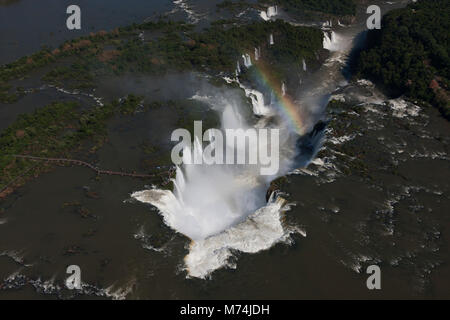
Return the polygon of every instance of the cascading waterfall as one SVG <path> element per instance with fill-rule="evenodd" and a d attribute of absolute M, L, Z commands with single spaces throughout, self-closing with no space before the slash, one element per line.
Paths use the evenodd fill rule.
<path fill-rule="evenodd" d="M 272 17 L 277 15 L 278 14 L 278 10 L 277 6 L 269 6 L 266 11 L 262 11 L 260 12 L 260 16 L 263 20 L 267 21 L 271 19 Z"/>
<path fill-rule="evenodd" d="M 324 37 L 323 38 L 323 48 L 330 50 L 330 49 L 332 45 L 332 41 L 329 34 L 327 33 L 329 32 L 323 32 Z"/>
<path fill-rule="evenodd" d="M 260 48 L 254 48 L 254 53 L 255 61 L 258 61 L 260 57 Z"/>
<path fill-rule="evenodd" d="M 278 9 L 276 5 L 274 6 L 272 6 L 268 7 L 267 11 L 267 15 L 269 18 L 278 14 Z"/>
<path fill-rule="evenodd" d="M 331 20 L 324 22 L 322 25 L 322 27 L 327 28 L 331 28 L 332 26 L 332 20 Z"/>
<path fill-rule="evenodd" d="M 132 197 L 142 202 L 151 204 L 157 207 L 161 213 L 166 224 L 175 230 L 186 235 L 193 240 L 189 253 L 184 259 L 189 276 L 203 278 L 216 269 L 227 265 L 233 249 L 245 252 L 255 252 L 269 248 L 275 243 L 288 240 L 291 231 L 282 227 L 281 220 L 282 211 L 287 210 L 283 199 L 273 194 L 269 202 L 265 200 L 266 191 L 271 181 L 278 176 L 287 174 L 292 166 L 292 161 L 297 153 L 296 144 L 298 137 L 285 122 L 281 122 L 277 127 L 280 131 L 280 171 L 274 176 L 261 176 L 257 166 L 185 165 L 176 169 L 176 177 L 174 181 L 174 191 L 155 189 L 133 192 Z M 240 98 L 236 97 L 198 95 L 194 98 L 210 103 L 213 108 L 222 114 L 222 130 L 239 128 L 245 130 L 252 127 L 264 128 L 269 113 L 276 110 L 275 106 L 265 105 L 263 94 L 259 91 L 240 84 L 251 99 L 253 110 L 262 117 L 253 125 L 249 124 L 240 112 L 243 108 Z M 200 151 L 203 147 L 196 138 L 193 150 L 185 149 L 183 153 L 183 160 L 187 162 L 196 157 L 204 157 Z M 251 151 L 259 146 L 249 145 Z M 225 148 L 229 147 L 226 142 Z"/>
<path fill-rule="evenodd" d="M 286 86 L 284 82 L 283 82 L 281 86 L 282 97 L 283 96 L 287 95 L 286 94 Z"/>
<path fill-rule="evenodd" d="M 303 72 L 304 70 L 306 73 L 307 69 L 307 68 L 305 60 L 306 59 L 302 59 Z"/>
<path fill-rule="evenodd" d="M 323 43 L 323 48 L 324 48 L 330 51 L 337 51 L 341 50 L 342 44 L 342 42 L 340 36 L 333 31 L 329 32 L 330 31 L 324 31 L 323 34 L 324 34 Z"/>
<path fill-rule="evenodd" d="M 270 34 L 269 39 L 269 45 L 274 45 L 274 41 L 273 34 Z"/>
<path fill-rule="evenodd" d="M 271 181 L 277 177 L 288 173 L 293 167 L 298 152 L 297 145 L 299 136 L 277 113 L 281 109 L 271 90 L 271 103 L 267 106 L 262 92 L 248 87 L 240 83 L 238 78 L 234 79 L 224 78 L 229 82 L 237 82 L 251 101 L 254 114 L 260 117 L 256 123 L 250 124 L 241 113 L 244 107 L 239 95 L 222 96 L 196 95 L 194 98 L 210 104 L 213 109 L 221 113 L 222 130 L 271 127 L 275 124 L 267 119 L 277 116 L 276 126 L 280 131 L 280 149 L 279 170 L 277 174 L 272 176 L 261 176 L 257 165 L 230 166 L 218 165 L 186 165 L 177 168 L 173 191 L 157 189 L 146 190 L 133 193 L 132 197 L 142 202 L 151 204 L 158 208 L 168 226 L 192 239 L 189 253 L 184 259 L 188 276 L 204 278 L 214 270 L 230 264 L 228 260 L 234 250 L 251 253 L 267 249 L 278 242 L 289 241 L 291 232 L 298 232 L 282 226 L 281 220 L 283 212 L 289 208 L 283 199 L 273 194 L 266 203 L 265 195 Z M 195 139 L 193 150 L 185 149 L 183 153 L 184 163 L 190 163 L 192 159 L 204 157 L 201 152 L 202 146 L 199 139 Z M 320 145 L 321 137 L 317 136 L 307 144 L 315 146 L 314 150 L 309 149 L 301 162 L 295 162 L 299 166 L 304 166 L 314 157 Z M 249 145 L 250 150 L 255 150 L 258 146 Z M 229 147 L 226 142 L 225 148 Z"/>
<path fill-rule="evenodd" d="M 244 64 L 245 67 L 248 68 L 252 66 L 251 58 L 249 54 L 243 54 L 242 56 Z"/>
<path fill-rule="evenodd" d="M 246 66 L 247 68 L 252 66 L 252 63 L 251 58 L 249 54 L 246 54 Z"/>
<path fill-rule="evenodd" d="M 241 88 L 244 89 L 246 96 L 250 98 L 252 102 L 253 109 L 253 113 L 256 115 L 261 116 L 265 115 L 266 116 L 270 114 L 270 108 L 264 104 L 264 97 L 262 93 L 256 90 L 251 89 L 247 88 L 246 87 L 241 85 Z"/>
<path fill-rule="evenodd" d="M 224 77 L 224 80 L 229 84 L 233 83 L 237 83 L 242 90 L 244 90 L 246 97 L 250 98 L 252 105 L 252 110 L 254 115 L 260 116 L 264 116 L 268 117 L 272 114 L 271 109 L 269 106 L 273 104 L 273 96 L 271 93 L 271 100 L 269 105 L 266 106 L 264 96 L 260 91 L 249 88 L 240 83 L 238 77 L 231 79 L 227 77 Z"/>

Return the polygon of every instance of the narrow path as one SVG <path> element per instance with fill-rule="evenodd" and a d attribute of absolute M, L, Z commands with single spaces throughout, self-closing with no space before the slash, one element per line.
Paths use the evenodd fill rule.
<path fill-rule="evenodd" d="M 13 157 L 33 160 L 40 161 L 59 162 L 70 163 L 76 165 L 83 166 L 89 168 L 94 171 L 99 175 L 101 174 L 110 175 L 126 176 L 140 178 L 151 178 L 158 177 L 162 175 L 169 174 L 169 175 L 174 171 L 171 169 L 152 174 L 142 174 L 123 172 L 116 171 L 102 170 L 95 166 L 87 162 L 79 160 L 74 159 L 60 158 L 54 158 L 38 157 L 26 155 L 12 155 Z"/>
<path fill-rule="evenodd" d="M 12 157 L 40 161 L 67 163 L 75 165 L 83 166 L 88 168 L 94 171 L 99 175 L 103 174 L 108 175 L 126 176 L 130 177 L 139 178 L 149 178 L 162 177 L 167 174 L 167 178 L 160 184 L 165 185 L 170 182 L 170 178 L 174 175 L 175 171 L 172 167 L 168 170 L 167 170 L 152 174 L 143 174 L 123 172 L 116 171 L 102 170 L 95 166 L 87 162 L 75 159 L 59 158 L 54 158 L 38 157 L 26 155 L 11 155 Z M 30 168 L 20 175 L 8 183 L 0 192 L 1 193 L 4 191 L 16 181 L 37 166 L 35 165 Z"/>

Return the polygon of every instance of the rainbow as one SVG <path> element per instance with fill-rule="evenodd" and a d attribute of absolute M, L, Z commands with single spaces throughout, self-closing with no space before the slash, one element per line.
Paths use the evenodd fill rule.
<path fill-rule="evenodd" d="M 289 121 L 296 131 L 296 132 L 300 134 L 304 134 L 306 129 L 305 122 L 301 114 L 301 111 L 299 107 L 292 99 L 289 95 L 283 95 L 281 87 L 280 81 L 271 76 L 272 73 L 267 65 L 259 59 L 258 61 L 254 61 L 253 65 L 259 78 L 266 87 L 274 92 L 275 95 L 281 110 L 283 114 Z"/>

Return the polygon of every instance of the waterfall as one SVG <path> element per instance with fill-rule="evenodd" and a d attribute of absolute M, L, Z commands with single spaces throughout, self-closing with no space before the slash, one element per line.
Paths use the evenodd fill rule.
<path fill-rule="evenodd" d="M 273 34 L 270 34 L 269 39 L 269 45 L 274 45 L 274 41 Z"/>
<path fill-rule="evenodd" d="M 250 89 L 247 88 L 241 85 L 241 88 L 243 88 L 246 95 L 246 96 L 250 98 L 252 103 L 253 109 L 253 113 L 258 116 L 267 115 L 270 113 L 270 108 L 264 104 L 264 97 L 262 93 L 256 90 Z"/>
<path fill-rule="evenodd" d="M 264 95 L 260 91 L 249 88 L 244 85 L 237 79 L 232 79 L 228 77 L 223 77 L 224 80 L 229 84 L 233 83 L 237 83 L 241 89 L 243 89 L 246 97 L 250 98 L 252 105 L 252 110 L 254 115 L 261 116 L 269 116 L 272 114 L 270 106 L 273 105 L 274 101 L 273 97 L 273 93 L 271 90 L 271 95 L 270 104 L 268 105 L 265 104 Z"/>
<path fill-rule="evenodd" d="M 251 58 L 249 54 L 246 54 L 245 56 L 246 60 L 245 61 L 245 65 L 247 68 L 252 66 Z"/>
<path fill-rule="evenodd" d="M 284 82 L 283 82 L 281 87 L 282 95 L 283 96 L 287 95 L 286 94 L 286 86 Z"/>
<path fill-rule="evenodd" d="M 332 26 L 332 20 L 328 20 L 330 21 L 324 21 L 326 22 L 322 23 L 322 27 L 325 28 L 331 28 Z"/>
<path fill-rule="evenodd" d="M 260 57 L 260 48 L 255 48 L 254 51 L 255 61 L 258 61 Z"/>
<path fill-rule="evenodd" d="M 271 19 L 268 17 L 266 12 L 265 11 L 261 11 L 260 13 L 260 17 L 264 20 L 267 21 Z"/>
<path fill-rule="evenodd" d="M 324 134 L 306 135 L 299 141 L 300 136 L 289 128 L 283 117 L 278 113 L 280 109 L 279 102 L 274 96 L 271 89 L 271 104 L 266 106 L 262 92 L 248 88 L 237 80 L 225 79 L 237 82 L 251 100 L 254 113 L 262 116 L 252 126 L 242 114 L 243 106 L 240 97 L 227 94 L 223 95 L 217 91 L 211 96 L 198 94 L 192 98 L 206 102 L 221 115 L 222 131 L 229 129 L 266 128 L 274 125 L 269 119 L 278 114 L 280 122 L 275 125 L 280 131 L 280 145 L 279 172 L 274 176 L 261 176 L 256 168 L 249 166 L 229 166 L 200 164 L 202 165 L 184 164 L 176 169 L 176 176 L 173 180 L 174 190 L 151 189 L 135 192 L 130 196 L 141 202 L 151 204 L 158 208 L 165 222 L 168 226 L 192 239 L 188 255 L 183 259 L 189 277 L 205 278 L 216 269 L 229 265 L 229 259 L 236 250 L 243 252 L 252 253 L 268 249 L 277 243 L 290 241 L 290 234 L 298 231 L 282 225 L 282 213 L 289 209 L 285 200 L 273 192 L 267 202 L 265 196 L 269 183 L 275 178 L 286 174 L 292 169 L 295 158 L 295 167 L 307 165 L 315 156 L 321 145 Z M 184 163 L 194 163 L 196 158 L 205 157 L 201 152 L 202 148 L 198 138 L 195 138 L 193 151 L 186 147 L 182 155 Z M 299 154 L 298 143 L 307 138 L 304 148 Z M 225 143 L 225 151 L 229 152 L 229 144 Z M 256 145 L 249 145 L 250 150 L 255 150 Z M 298 162 L 297 155 L 301 155 L 302 159 Z"/>
<path fill-rule="evenodd" d="M 241 73 L 241 70 L 239 61 L 237 61 L 236 74 L 237 75 Z"/>
<path fill-rule="evenodd" d="M 341 43 L 342 41 L 341 37 L 333 31 L 329 32 L 330 31 L 324 31 L 323 34 L 324 34 L 323 43 L 323 48 L 324 48 L 330 51 L 339 51 L 344 44 Z"/>
<path fill-rule="evenodd" d="M 266 11 L 262 11 L 260 12 L 260 16 L 263 20 L 267 21 L 271 19 L 271 17 L 275 16 L 278 14 L 278 10 L 277 6 L 269 6 Z"/>
<path fill-rule="evenodd" d="M 199 139 L 195 137 L 193 148 L 185 147 L 183 151 L 183 167 L 176 168 L 176 177 L 172 180 L 174 184 L 174 190 L 153 189 L 136 192 L 131 196 L 142 202 L 151 203 L 159 209 L 167 225 L 190 238 L 196 242 L 200 242 L 224 231 L 235 225 L 244 221 L 248 216 L 266 205 L 265 194 L 271 180 L 282 174 L 286 174 L 290 167 L 291 159 L 285 156 L 280 156 L 280 169 L 276 176 L 261 176 L 259 172 L 259 165 L 231 166 L 216 164 L 207 164 Z M 229 129 L 241 129 L 246 130 L 252 127 L 243 116 L 242 111 L 243 107 L 240 96 L 232 97 L 213 96 L 208 102 L 221 114 L 222 131 Z M 265 105 L 262 93 L 256 90 L 243 87 L 250 98 L 255 112 L 264 115 L 271 107 Z M 247 148 L 239 145 L 231 147 L 226 140 L 224 153 L 235 152 L 237 148 Z M 292 136 L 292 132 L 286 129 L 280 128 L 282 140 Z M 248 145 L 249 151 L 259 150 L 257 145 Z M 199 159 L 204 159 L 203 164 L 197 164 Z"/>
<path fill-rule="evenodd" d="M 288 210 L 284 200 L 273 192 L 268 202 L 265 196 L 270 183 L 276 177 L 287 174 L 293 168 L 293 162 L 298 152 L 297 146 L 299 135 L 290 129 L 282 116 L 278 115 L 280 122 L 275 125 L 280 131 L 280 145 L 279 172 L 274 176 L 260 176 L 259 169 L 249 165 L 231 166 L 199 164 L 184 164 L 176 169 L 176 176 L 173 180 L 174 190 L 152 189 L 134 192 L 131 196 L 136 200 L 156 206 L 168 226 L 192 239 L 188 255 L 183 259 L 189 276 L 203 278 L 215 270 L 228 265 L 228 260 L 235 250 L 252 253 L 267 249 L 279 242 L 289 241 L 289 235 L 294 231 L 282 225 L 282 212 Z M 201 99 L 221 114 L 222 132 L 228 129 L 269 128 L 274 125 L 269 119 L 277 115 L 280 109 L 279 103 L 270 90 L 273 105 L 265 105 L 263 93 L 240 84 L 238 80 L 226 79 L 238 83 L 245 92 L 246 96 L 250 98 L 254 114 L 261 116 L 251 125 L 243 115 L 241 111 L 245 108 L 239 95 L 233 96 L 229 93 L 224 95 L 216 90 L 212 96 L 197 94 L 193 99 Z M 195 139 L 193 151 L 186 147 L 183 151 L 183 163 L 196 163 L 195 158 L 206 157 L 201 153 L 202 147 L 198 138 Z M 298 166 L 304 166 L 314 157 L 320 146 L 316 138 L 317 142 L 308 142 L 308 154 L 304 154 L 305 162 L 298 162 Z M 228 153 L 229 145 L 226 141 L 224 153 Z M 260 147 L 249 144 L 250 151 Z"/>
<path fill-rule="evenodd" d="M 323 35 L 324 35 L 323 40 L 323 48 L 330 50 L 330 48 L 332 44 L 330 37 L 328 34 L 328 32 L 324 32 Z"/>
<path fill-rule="evenodd" d="M 306 64 L 305 59 L 302 60 L 303 69 L 306 73 L 307 70 L 307 68 Z"/>
<path fill-rule="evenodd" d="M 251 58 L 249 54 L 243 54 L 242 57 L 244 62 L 244 66 L 247 68 L 251 67 L 252 65 Z"/>
<path fill-rule="evenodd" d="M 276 4 L 275 6 L 272 6 L 268 7 L 267 12 L 267 17 L 272 18 L 270 17 L 275 16 L 279 13 L 278 12 Z"/>

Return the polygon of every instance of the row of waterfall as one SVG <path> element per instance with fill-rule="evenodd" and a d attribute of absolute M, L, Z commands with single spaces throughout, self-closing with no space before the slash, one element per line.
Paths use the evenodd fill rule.
<path fill-rule="evenodd" d="M 246 68 L 248 68 L 252 66 L 251 56 L 247 53 L 245 54 L 243 54 L 242 57 L 243 63 Z M 260 59 L 261 55 L 261 49 L 259 46 L 258 48 L 254 48 L 254 60 L 257 61 Z M 240 61 L 237 61 L 237 62 L 235 73 L 237 77 L 241 72 L 241 68 Z"/>
<path fill-rule="evenodd" d="M 247 68 L 251 67 L 252 63 L 250 55 L 247 53 L 242 55 L 243 65 Z M 257 61 L 261 58 L 261 49 L 259 46 L 258 48 L 254 48 L 254 60 Z M 237 61 L 237 64 L 235 72 L 236 76 L 238 76 L 241 72 L 241 65 L 239 61 Z M 269 34 L 269 45 L 271 46 L 275 44 L 273 34 Z M 306 64 L 304 60 L 303 61 L 303 68 L 305 72 L 306 70 Z"/>
<path fill-rule="evenodd" d="M 325 29 L 331 29 L 333 26 L 333 24 L 332 20 L 329 20 L 322 23 L 322 28 Z M 346 26 L 339 21 L 341 20 L 337 20 L 337 25 L 341 27 L 345 27 Z"/>

